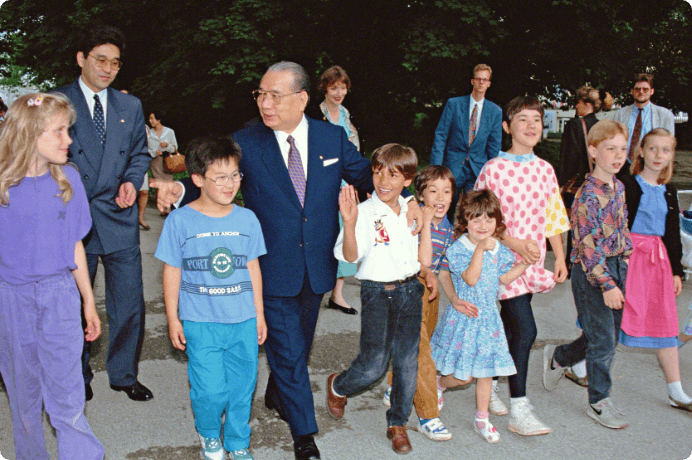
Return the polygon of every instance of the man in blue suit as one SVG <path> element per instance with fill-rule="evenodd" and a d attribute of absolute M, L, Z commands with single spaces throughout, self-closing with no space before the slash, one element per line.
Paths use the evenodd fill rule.
<path fill-rule="evenodd" d="M 448 214 L 452 223 L 460 194 L 473 189 L 479 172 L 484 164 L 490 159 L 498 156 L 501 147 L 502 133 L 502 111 L 499 106 L 485 99 L 485 94 L 491 85 L 492 70 L 487 64 L 477 64 L 474 69 L 471 81 L 473 92 L 469 95 L 448 99 L 436 130 L 431 156 L 431 164 L 447 166 L 452 172 L 457 182 L 457 190 Z"/>
<path fill-rule="evenodd" d="M 337 262 L 332 252 L 339 232 L 338 213 L 338 200 L 341 179 L 367 192 L 373 192 L 371 163 L 361 156 L 339 126 L 305 117 L 304 111 L 308 101 L 309 78 L 301 65 L 290 62 L 280 62 L 271 66 L 263 76 L 258 90 L 253 92 L 263 121 L 236 132 L 233 136 L 243 150 L 240 168 L 243 174 L 242 193 L 246 207 L 258 216 L 265 239 L 267 254 L 259 258 L 263 281 L 264 312 L 268 328 L 267 340 L 264 345 L 271 371 L 265 395 L 265 406 L 276 410 L 289 424 L 294 442 L 295 459 L 300 460 L 320 459 L 320 453 L 314 441 L 314 434 L 318 432 L 307 364 L 313 340 L 321 298 L 335 286 Z M 159 208 L 165 207 L 180 197 L 182 187 L 161 181 L 151 181 L 152 187 L 158 188 Z M 199 193 L 188 180 L 183 182 L 184 194 L 181 205 L 195 198 Z M 420 212 L 418 205 L 413 200 L 409 210 Z"/>
<path fill-rule="evenodd" d="M 133 206 L 150 160 L 148 153 L 142 107 L 139 99 L 108 87 L 117 75 L 122 63 L 120 59 L 124 44 L 122 33 L 117 29 L 107 26 L 97 25 L 86 30 L 77 55 L 77 62 L 81 69 L 81 76 L 75 82 L 55 90 L 66 95 L 76 109 L 77 119 L 69 131 L 73 141 L 70 147 L 70 160 L 77 165 L 88 197 L 93 224 L 91 232 L 84 240 L 89 272 L 93 286 L 99 257 L 104 265 L 106 286 L 106 308 L 109 325 L 109 344 L 106 364 L 111 388 L 117 391 L 124 391 L 130 399 L 141 401 L 150 400 L 154 395 L 137 380 L 139 359 L 144 331 L 144 308 L 141 255 L 139 247 L 138 212 Z M 87 401 L 93 396 L 90 384 L 93 374 L 89 365 L 89 347 L 86 341 L 83 357 L 83 369 Z"/>

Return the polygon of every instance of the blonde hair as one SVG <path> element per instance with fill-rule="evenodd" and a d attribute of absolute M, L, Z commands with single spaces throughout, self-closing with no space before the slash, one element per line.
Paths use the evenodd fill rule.
<path fill-rule="evenodd" d="M 492 70 L 490 66 L 486 64 L 482 63 L 476 65 L 473 70 L 472 78 L 475 78 L 476 73 L 480 71 L 488 71 L 490 75 L 490 81 L 492 78 Z"/>
<path fill-rule="evenodd" d="M 603 141 L 613 138 L 619 134 L 623 136 L 626 140 L 628 137 L 628 132 L 627 127 L 623 124 L 610 119 L 604 119 L 599 121 L 589 130 L 587 138 L 587 145 L 596 147 Z"/>
<path fill-rule="evenodd" d="M 675 155 L 675 151 L 677 143 L 675 136 L 670 133 L 666 128 L 655 128 L 644 136 L 639 144 L 635 148 L 633 161 L 631 167 L 631 175 L 638 175 L 643 171 L 645 163 L 644 158 L 644 149 L 648 138 L 655 136 L 668 137 L 672 140 L 673 153 L 670 162 L 659 174 L 657 181 L 658 184 L 667 184 L 672 179 L 673 171 L 673 166 Z"/>
<path fill-rule="evenodd" d="M 12 105 L 8 111 L 0 133 L 0 205 L 9 205 L 9 189 L 19 183 L 27 174 L 32 163 L 36 161 L 37 153 L 37 139 L 46 129 L 52 118 L 59 115 L 69 114 L 71 126 L 76 119 L 76 113 L 73 106 L 65 96 L 59 93 L 32 93 L 20 97 Z M 49 171 L 59 187 L 63 203 L 71 201 L 73 190 L 60 164 L 49 164 Z"/>

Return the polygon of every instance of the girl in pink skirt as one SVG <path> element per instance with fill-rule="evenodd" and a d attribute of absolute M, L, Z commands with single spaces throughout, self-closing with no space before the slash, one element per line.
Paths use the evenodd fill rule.
<path fill-rule="evenodd" d="M 637 147 L 632 160 L 632 176 L 625 179 L 626 201 L 628 212 L 628 223 L 634 248 L 630 258 L 626 287 L 626 297 L 619 341 L 628 346 L 657 349 L 657 353 L 668 384 L 670 406 L 692 412 L 692 399 L 682 390 L 677 343 L 678 319 L 675 297 L 681 293 L 683 270 L 681 263 L 682 249 L 679 226 L 679 208 L 676 189 L 668 183 L 672 177 L 676 138 L 666 129 L 658 128 L 648 133 Z"/>

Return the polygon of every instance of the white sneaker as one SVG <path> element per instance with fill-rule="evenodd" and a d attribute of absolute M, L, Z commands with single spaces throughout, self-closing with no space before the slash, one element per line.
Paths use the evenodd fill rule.
<path fill-rule="evenodd" d="M 586 411 L 587 415 L 602 425 L 609 428 L 616 429 L 621 429 L 627 427 L 628 423 L 624 420 L 620 411 L 615 408 L 609 396 L 595 404 L 589 404 Z"/>
<path fill-rule="evenodd" d="M 564 368 L 557 366 L 559 367 L 552 368 L 553 357 L 556 347 L 555 345 L 545 345 L 543 352 L 543 382 L 544 388 L 548 391 L 552 391 L 556 386 L 559 381 L 565 374 Z"/>
<path fill-rule="evenodd" d="M 499 416 L 508 414 L 508 409 L 504 403 L 500 399 L 498 393 L 500 389 L 496 386 L 492 387 L 491 395 L 489 405 L 489 412 L 494 415 Z"/>
<path fill-rule="evenodd" d="M 225 454 L 219 438 L 206 438 L 200 435 L 199 437 L 202 449 L 202 455 L 205 460 L 224 460 Z"/>
<path fill-rule="evenodd" d="M 508 430 L 523 436 L 531 436 L 547 434 L 552 432 L 551 428 L 545 425 L 538 419 L 532 413 L 533 408 L 527 399 L 516 403 L 511 404 L 511 408 L 508 426 Z"/>
<path fill-rule="evenodd" d="M 382 400 L 383 404 L 387 407 L 391 407 L 391 399 L 390 401 L 392 387 L 388 386 L 383 396 Z"/>
<path fill-rule="evenodd" d="M 488 419 L 478 419 L 474 421 L 474 430 L 478 433 L 489 443 L 496 443 L 500 441 L 500 436 L 495 427 L 490 423 Z"/>
<path fill-rule="evenodd" d="M 452 437 L 451 433 L 449 432 L 439 418 L 434 418 L 426 420 L 424 419 L 418 418 L 419 423 L 418 430 L 420 432 L 426 436 L 430 439 L 434 441 L 443 441 L 450 440 Z"/>

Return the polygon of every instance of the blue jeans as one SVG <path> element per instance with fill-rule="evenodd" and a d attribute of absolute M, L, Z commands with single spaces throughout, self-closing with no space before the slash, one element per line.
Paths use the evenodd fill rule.
<path fill-rule="evenodd" d="M 526 396 L 526 385 L 530 352 L 537 335 L 537 329 L 531 305 L 532 295 L 527 293 L 510 299 L 500 300 L 501 307 L 500 314 L 505 330 L 509 350 L 518 373 L 508 377 L 510 395 L 513 399 Z"/>
<path fill-rule="evenodd" d="M 392 359 L 393 375 L 391 397 L 391 407 L 387 412 L 388 426 L 405 426 L 409 417 L 416 388 L 418 365 L 417 361 L 421 326 L 423 285 L 416 278 L 403 284 L 397 283 L 384 283 L 365 280 L 361 281 L 361 303 L 362 307 L 361 322 L 360 352 L 348 369 L 337 376 L 334 381 L 334 389 L 339 394 L 348 396 L 362 391 L 380 378 L 387 369 L 388 361 Z"/>
<path fill-rule="evenodd" d="M 589 387 L 588 385 L 589 403 L 594 404 L 609 396 L 612 383 L 610 371 L 616 347 L 622 319 L 622 310 L 613 310 L 605 305 L 602 290 L 590 284 L 580 264 L 575 264 L 572 268 L 571 277 L 572 289 L 578 315 L 578 319 L 583 331 L 583 335 L 571 343 L 557 347 L 554 354 L 554 359 L 560 366 L 570 366 L 586 359 Z M 624 295 L 627 270 L 627 264 L 620 256 L 607 258 L 606 262 L 609 272 Z"/>

